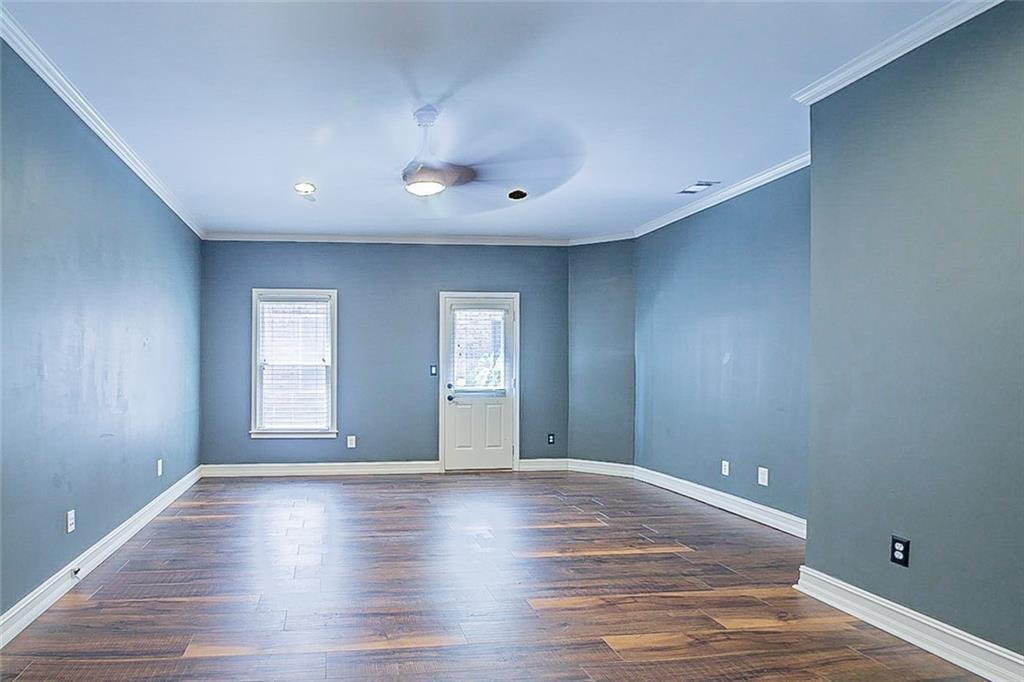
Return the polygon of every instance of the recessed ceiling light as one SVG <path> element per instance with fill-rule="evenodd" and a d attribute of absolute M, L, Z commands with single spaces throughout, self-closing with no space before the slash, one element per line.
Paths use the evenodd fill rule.
<path fill-rule="evenodd" d="M 508 197 L 510 200 L 517 201 L 525 199 L 528 195 L 526 191 L 520 188 L 516 188 L 518 189 L 514 189 L 508 193 Z"/>
<path fill-rule="evenodd" d="M 715 185 L 720 184 L 720 181 L 714 181 L 700 180 L 678 192 L 681 194 L 696 194 L 704 191 Z"/>
<path fill-rule="evenodd" d="M 310 182 L 303 181 L 295 184 L 294 189 L 299 195 L 306 196 L 313 194 L 317 190 L 316 186 Z"/>

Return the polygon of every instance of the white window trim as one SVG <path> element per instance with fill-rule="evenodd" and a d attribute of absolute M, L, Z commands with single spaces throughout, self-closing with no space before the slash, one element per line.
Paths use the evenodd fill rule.
<path fill-rule="evenodd" d="M 251 413 L 250 436 L 254 439 L 272 439 L 337 438 L 337 334 L 338 326 L 337 303 L 337 289 L 300 289 L 252 288 L 251 333 Z M 330 400 L 330 428 L 325 430 L 299 430 L 257 429 L 258 375 L 257 331 L 258 327 L 258 304 L 260 300 L 304 300 L 327 297 L 329 304 L 332 361 L 329 392 Z"/>

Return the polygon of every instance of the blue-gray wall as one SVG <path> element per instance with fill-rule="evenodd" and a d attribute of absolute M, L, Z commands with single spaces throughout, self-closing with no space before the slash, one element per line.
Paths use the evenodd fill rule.
<path fill-rule="evenodd" d="M 574 247 L 569 250 L 569 453 L 570 457 L 632 464 L 634 428 L 634 240 Z"/>
<path fill-rule="evenodd" d="M 1024 650 L 1024 254 L 1024 3 L 1006 2 L 812 106 L 812 323 L 810 505 L 807 563 L 814 568 L 1019 652 Z M 911 539 L 911 567 L 903 568 L 887 561 L 891 533 Z"/>
<path fill-rule="evenodd" d="M 230 463 L 431 460 L 437 458 L 437 378 L 428 374 L 429 364 L 438 362 L 438 291 L 517 291 L 521 293 L 521 458 L 566 457 L 568 388 L 567 253 L 565 248 L 523 247 L 371 245 L 353 244 L 226 242 L 203 242 L 202 369 L 202 456 L 204 463 Z M 251 289 L 255 287 L 337 288 L 339 312 L 338 439 L 250 439 Z M 344 434 L 358 435 L 358 448 L 346 449 Z M 547 433 L 556 433 L 556 445 L 546 445 Z"/>
<path fill-rule="evenodd" d="M 809 307 L 809 172 L 804 169 L 637 239 L 636 248 L 636 464 L 803 516 L 807 507 Z M 770 486 L 756 485 L 756 470 L 759 465 L 770 469 Z M 722 458 L 731 462 L 731 477 L 719 473 Z"/>
<path fill-rule="evenodd" d="M 2 130 L 2 238 L 2 409 L 0 535 L 0 607 L 5 610 L 199 464 L 199 329 L 200 241 L 4 43 L 2 50 Z M 70 535 L 64 533 L 65 511 L 76 508 L 78 529 Z M 156 477 L 156 458 L 164 458 L 164 477 Z"/>

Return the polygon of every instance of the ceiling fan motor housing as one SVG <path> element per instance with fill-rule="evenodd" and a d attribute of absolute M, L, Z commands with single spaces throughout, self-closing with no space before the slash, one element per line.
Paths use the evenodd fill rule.
<path fill-rule="evenodd" d="M 436 182 L 448 186 L 452 184 L 452 174 L 449 170 L 446 164 L 439 164 L 435 165 L 419 159 L 415 159 L 407 165 L 402 174 L 403 181 L 407 184 L 414 182 Z"/>

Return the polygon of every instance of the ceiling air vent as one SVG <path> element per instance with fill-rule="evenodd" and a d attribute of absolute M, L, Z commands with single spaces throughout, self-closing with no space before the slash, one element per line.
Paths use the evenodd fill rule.
<path fill-rule="evenodd" d="M 706 190 L 715 185 L 720 184 L 720 181 L 716 181 L 700 180 L 678 192 L 680 194 L 688 195 L 697 194 Z"/>

